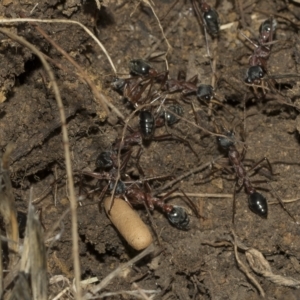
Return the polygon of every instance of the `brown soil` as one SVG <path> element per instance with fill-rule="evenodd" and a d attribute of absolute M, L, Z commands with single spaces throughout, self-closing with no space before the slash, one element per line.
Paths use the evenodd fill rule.
<path fill-rule="evenodd" d="M 269 201 L 269 218 L 263 219 L 249 211 L 247 197 L 243 189 L 236 196 L 236 212 L 234 225 L 232 225 L 232 199 L 221 196 L 234 193 L 235 177 L 220 169 L 229 164 L 225 154 L 218 146 L 215 136 L 195 126 L 195 117 L 190 103 L 182 101 L 179 94 L 172 95 L 184 108 L 184 118 L 167 130 L 187 140 L 198 154 L 198 159 L 187 146 L 177 141 L 154 141 L 144 148 L 140 163 L 147 177 L 166 175 L 178 176 L 223 154 L 224 158 L 209 169 L 185 178 L 175 186 L 187 193 L 220 194 L 219 198 L 191 197 L 203 218 L 197 218 L 192 210 L 190 230 L 182 231 L 172 227 L 160 211 L 153 211 L 154 227 L 159 237 L 155 242 L 162 251 L 155 263 L 149 258 L 140 261 L 126 275 L 113 279 L 104 290 L 113 292 L 131 290 L 132 282 L 136 282 L 141 289 L 161 291 L 154 299 L 260 299 L 259 292 L 238 265 L 232 246 L 213 244 L 232 239 L 232 229 L 243 244 L 264 254 L 274 274 L 300 279 L 300 228 L 278 203 L 278 198 L 285 200 L 299 198 L 300 158 L 298 116 L 300 91 L 296 76 L 277 79 L 276 90 L 270 91 L 272 83 L 267 83 L 267 96 L 258 98 L 244 82 L 249 57 L 254 49 L 237 32 L 237 23 L 242 17 L 240 9 L 234 5 L 240 2 L 244 5 L 243 18 L 247 27 L 240 30 L 255 41 L 260 23 L 272 14 L 278 21 L 276 37 L 268 64 L 269 73 L 273 75 L 298 74 L 299 62 L 299 39 L 297 34 L 299 27 L 300 5 L 293 1 L 266 0 L 256 1 L 212 1 L 208 3 L 217 8 L 222 25 L 235 22 L 232 26 L 221 31 L 220 36 L 214 40 L 208 35 L 208 42 L 216 61 L 216 97 L 223 105 L 214 104 L 213 118 L 209 118 L 207 106 L 192 95 L 188 98 L 195 104 L 200 126 L 213 133 L 222 126 L 235 130 L 238 142 L 236 147 L 242 152 L 244 140 L 248 150 L 245 164 L 250 166 L 264 157 L 268 158 L 276 175 L 271 178 L 265 167 L 250 178 Z M 0 116 L 1 120 L 0 145 L 3 151 L 11 141 L 16 146 L 11 156 L 11 173 L 18 210 L 26 213 L 29 200 L 29 188 L 33 187 L 35 207 L 42 210 L 42 221 L 46 231 L 51 229 L 69 205 L 65 179 L 65 166 L 58 108 L 47 75 L 38 59 L 27 49 L 1 34 L 0 86 L 1 92 Z M 155 52 L 165 52 L 167 47 L 156 19 L 147 5 L 136 2 L 109 1 L 97 12 L 95 1 L 52 1 L 41 1 L 30 17 L 42 19 L 69 19 L 79 21 L 96 33 L 114 62 L 120 76 L 128 75 L 128 62 L 135 58 L 147 58 Z M 29 41 L 63 68 L 52 65 L 59 87 L 67 115 L 73 170 L 95 169 L 95 159 L 100 152 L 108 149 L 116 139 L 121 137 L 123 125 L 112 112 L 106 117 L 102 104 L 96 101 L 88 86 L 79 79 L 73 66 L 29 24 L 20 24 L 8 28 Z M 211 84 L 212 74 L 202 28 L 196 20 L 190 1 L 156 0 L 154 8 L 172 47 L 167 56 L 171 78 L 176 78 L 179 69 L 185 71 L 188 79 L 197 74 L 202 84 Z M 121 264 L 137 254 L 116 231 L 103 211 L 99 211 L 98 194 L 81 202 L 78 208 L 79 246 L 82 279 L 97 277 L 100 281 Z M 41 28 L 83 68 L 109 101 L 126 117 L 134 110 L 116 91 L 109 87 L 113 72 L 105 56 L 91 38 L 78 26 L 67 24 L 40 24 Z M 69 215 L 62 220 L 63 236 L 49 249 L 48 262 L 49 276 L 62 274 L 72 280 L 74 276 L 72 255 L 71 220 Z M 249 271 L 261 285 L 268 299 L 300 299 L 300 293 L 297 289 L 281 286 L 251 271 L 248 265 Z M 27 16 L 35 3 L 30 1 L 4 1 L 6 5 L 1 5 L 1 15 L 7 18 L 18 17 L 20 12 Z M 96 180 L 75 176 L 77 193 L 82 182 L 84 193 L 96 187 Z M 295 219 L 300 221 L 299 201 L 285 203 Z M 159 71 L 166 70 L 163 60 L 150 59 L 151 65 Z M 167 183 L 167 179 L 150 182 L 153 190 Z M 187 206 L 183 198 L 172 198 L 169 203 Z M 138 211 L 146 223 L 151 224 L 145 209 Z M 241 261 L 247 266 L 245 251 L 241 250 L 238 254 Z M 155 136 L 165 134 L 167 128 L 156 128 Z M 136 128 L 138 117 L 134 116 L 129 125 Z M 112 299 L 132 299 L 131 296 L 119 295 Z M 127 168 L 135 168 L 135 160 L 131 159 Z M 52 292 L 59 292 L 57 286 Z M 258 11 L 268 11 L 266 15 Z"/>

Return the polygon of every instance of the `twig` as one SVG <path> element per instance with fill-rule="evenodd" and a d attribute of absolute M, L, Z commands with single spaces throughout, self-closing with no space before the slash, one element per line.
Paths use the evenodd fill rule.
<path fill-rule="evenodd" d="M 146 294 L 144 290 L 142 290 L 134 281 L 133 286 L 136 290 L 137 288 L 138 293 L 142 296 L 144 300 L 150 300 L 150 299 Z"/>
<path fill-rule="evenodd" d="M 235 3 L 238 9 L 241 19 L 242 26 L 245 31 L 247 25 L 245 19 L 244 11 L 243 9 L 243 5 L 240 0 L 235 0 Z"/>
<path fill-rule="evenodd" d="M 146 290 L 138 289 L 140 290 L 130 291 L 125 291 L 111 292 L 107 292 L 99 295 L 96 299 L 103 298 L 105 298 L 120 295 L 127 295 L 131 296 L 136 297 L 139 299 L 141 299 L 141 292 L 144 293 L 143 298 L 144 299 L 153 299 L 153 297 L 149 298 L 146 294 L 157 294 L 162 292 L 159 290 Z M 130 299 L 132 299 L 131 297 Z"/>
<path fill-rule="evenodd" d="M 128 268 L 144 257 L 151 253 L 155 251 L 155 246 L 152 244 L 135 257 L 127 262 L 127 263 L 121 265 L 112 272 L 99 283 L 99 284 L 92 288 L 90 292 L 85 295 L 83 299 L 91 299 L 101 290 L 106 287 L 113 278 L 117 276 L 121 273 L 126 269 Z"/>
<path fill-rule="evenodd" d="M 234 245 L 233 243 L 234 249 L 235 257 L 239 267 L 246 276 L 254 285 L 259 291 L 260 295 L 264 298 L 265 298 L 265 293 L 261 286 L 254 277 L 255 276 L 252 276 L 247 268 L 238 257 L 238 253 L 237 249 L 238 247 L 236 241 L 236 236 L 234 232 L 234 230 L 232 230 L 232 232 L 234 239 Z"/>
<path fill-rule="evenodd" d="M 185 14 L 186 13 L 179 13 L 178 17 L 172 26 L 169 27 L 165 32 L 165 37 L 167 37 L 173 29 L 177 27 L 180 22 Z M 162 38 L 153 45 L 153 46 L 145 56 L 145 57 L 143 58 L 148 59 L 152 53 L 156 51 L 156 50 L 160 45 L 164 39 L 165 38 Z M 167 54 L 168 53 L 164 54 L 167 55 Z"/>
<path fill-rule="evenodd" d="M 112 190 L 110 206 L 109 211 L 109 213 L 111 209 L 113 204 L 113 201 L 117 184 L 121 177 L 120 173 L 121 161 L 121 155 L 122 145 L 124 141 L 125 135 L 129 122 L 137 112 L 143 109 L 148 106 L 152 106 L 150 105 L 154 102 L 143 105 L 142 105 L 135 109 L 128 117 L 125 121 L 125 123 L 123 129 L 122 135 L 119 148 L 118 151 L 117 160 L 117 164 L 118 170 L 114 185 L 113 189 Z"/>
<path fill-rule="evenodd" d="M 289 203 L 296 202 L 300 200 L 300 198 L 296 198 L 294 199 L 290 199 L 282 200 L 283 203 Z M 278 201 L 271 201 L 267 203 L 271 205 L 274 204 L 278 204 Z"/>
<path fill-rule="evenodd" d="M 265 259 L 261 252 L 255 249 L 251 248 L 245 254 L 248 261 L 248 262 L 253 270 L 258 274 L 264 277 L 268 280 L 272 282 L 277 285 L 286 286 L 300 289 L 300 281 L 293 278 L 274 274 L 271 269 L 269 262 Z"/>
<path fill-rule="evenodd" d="M 172 48 L 167 39 L 163 29 L 160 21 L 154 9 L 152 3 L 151 5 L 150 1 L 146 0 L 142 0 L 145 4 L 149 6 L 158 23 L 158 25 L 162 33 L 164 39 L 167 45 L 167 51 L 166 56 L 167 54 L 171 48 Z"/>
<path fill-rule="evenodd" d="M 218 194 L 200 193 L 184 193 L 184 194 L 179 192 L 175 192 L 170 196 L 186 196 L 184 195 L 191 197 L 195 197 L 218 198 L 231 198 L 234 196 L 231 194 L 224 194 L 218 193 Z M 159 195 L 162 196 L 163 196 L 167 194 L 168 193 L 163 193 Z"/>
<path fill-rule="evenodd" d="M 13 40 L 14 40 L 28 48 L 39 58 L 43 65 L 49 77 L 55 96 L 59 110 L 61 121 L 62 127 L 63 143 L 65 158 L 67 178 L 68 178 L 68 188 L 70 196 L 70 201 L 72 221 L 72 233 L 73 251 L 74 267 L 76 282 L 76 291 L 77 289 L 76 299 L 80 300 L 81 291 L 80 280 L 80 274 L 79 253 L 78 244 L 77 221 L 77 205 L 75 197 L 74 185 L 73 178 L 71 162 L 69 142 L 67 129 L 66 124 L 66 119 L 63 105 L 59 90 L 53 73 L 50 66 L 40 51 L 36 49 L 36 47 L 24 39 L 13 33 L 5 29 L 0 29 L 0 33 L 1 32 L 6 35 Z"/>
<path fill-rule="evenodd" d="M 213 164 L 218 160 L 224 157 L 225 156 L 221 155 L 210 161 L 195 168 L 177 177 L 173 180 L 167 183 L 155 191 L 153 194 L 155 196 L 159 194 L 166 189 L 173 186 L 174 184 L 183 179 L 193 174 L 201 171 Z"/>
<path fill-rule="evenodd" d="M 74 59 L 63 49 L 52 39 L 51 39 L 49 35 L 47 35 L 45 31 L 36 24 L 32 23 L 39 33 L 55 48 L 64 56 L 65 56 L 68 61 L 78 70 L 79 74 L 89 86 L 97 100 L 99 100 L 103 105 L 103 106 L 107 113 L 109 112 L 107 108 L 108 105 L 117 115 L 123 119 L 124 119 L 124 117 L 122 113 L 111 103 L 105 99 L 104 95 L 97 90 L 97 88 L 88 75 Z"/>
<path fill-rule="evenodd" d="M 0 20 L 0 24 L 17 23 L 35 22 L 38 23 L 61 23 L 74 24 L 79 26 L 84 29 L 89 36 L 97 43 L 106 56 L 115 74 L 116 73 L 117 73 L 116 69 L 114 65 L 110 56 L 105 48 L 96 36 L 85 26 L 79 22 L 71 20 L 59 19 L 50 20 L 44 19 L 39 19 L 27 18 L 17 19 L 11 18 L 13 19 L 2 19 Z"/>

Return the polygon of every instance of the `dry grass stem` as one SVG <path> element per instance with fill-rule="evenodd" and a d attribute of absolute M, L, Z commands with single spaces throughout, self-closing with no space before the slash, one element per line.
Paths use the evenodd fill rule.
<path fill-rule="evenodd" d="M 163 36 L 163 38 L 165 41 L 167 45 L 167 51 L 166 56 L 168 53 L 172 48 L 165 34 L 160 21 L 153 7 L 153 6 L 149 0 L 142 0 L 142 2 L 146 4 L 148 6 L 149 6 L 153 14 L 157 21 L 159 27 Z"/>
<path fill-rule="evenodd" d="M 160 290 L 156 291 L 157 290 L 146 290 L 138 289 L 140 290 L 132 291 L 127 291 L 111 292 L 103 293 L 93 299 L 99 299 L 120 295 L 128 295 L 138 299 L 142 299 L 149 300 L 154 299 L 155 296 L 157 296 L 157 294 L 161 292 Z M 145 294 L 155 294 L 149 297 Z M 140 294 L 143 293 L 142 295 Z M 131 297 L 130 299 L 132 299 Z"/>
<path fill-rule="evenodd" d="M 278 285 L 286 286 L 296 288 L 300 288 L 300 281 L 293 278 L 274 274 L 271 269 L 269 262 L 265 259 L 261 252 L 255 249 L 251 248 L 252 249 L 247 250 L 245 254 L 249 264 L 254 271 L 258 274 L 264 277 L 275 284 Z"/>
<path fill-rule="evenodd" d="M 95 0 L 96 5 L 99 11 L 101 8 L 100 0 Z"/>
<path fill-rule="evenodd" d="M 17 216 L 17 212 L 15 204 L 15 200 L 12 188 L 9 171 L 8 169 L 9 165 L 9 158 L 11 153 L 13 149 L 12 145 L 8 145 L 6 151 L 1 159 L 0 164 L 0 212 L 3 218 L 5 226 L 6 234 L 8 239 L 9 257 L 9 268 L 13 267 L 16 261 L 16 255 L 19 249 L 19 234 Z"/>
<path fill-rule="evenodd" d="M 147 104 L 141 105 L 137 108 L 129 115 L 125 121 L 124 127 L 123 128 L 122 135 L 120 143 L 120 146 L 118 150 L 117 161 L 118 170 L 114 185 L 112 190 L 111 197 L 111 202 L 109 212 L 111 209 L 113 204 L 113 200 L 115 193 L 115 189 L 116 191 L 117 184 L 121 177 L 120 173 L 121 161 L 121 156 L 122 144 L 124 143 L 124 139 L 126 134 L 126 132 L 129 122 L 134 116 L 137 112 L 145 108 L 146 107 L 151 106 L 151 102 Z"/>
<path fill-rule="evenodd" d="M 234 196 L 231 194 L 224 194 L 218 193 L 220 194 L 201 193 L 185 193 L 185 195 L 183 193 L 177 192 L 173 192 L 171 196 L 184 196 L 186 195 L 190 197 L 194 197 L 211 198 L 231 198 Z M 159 195 L 162 196 L 163 196 L 167 194 L 168 193 L 163 193 Z"/>
<path fill-rule="evenodd" d="M 236 241 L 236 236 L 233 230 L 232 232 L 234 239 L 234 244 L 233 244 L 235 256 L 237 263 L 239 267 L 245 275 L 253 284 L 258 290 L 260 294 L 264 299 L 265 297 L 265 293 L 261 286 L 258 282 L 250 272 L 248 269 L 242 262 L 239 258 L 237 249 L 238 247 Z"/>
<path fill-rule="evenodd" d="M 57 23 L 70 24 L 74 24 L 79 26 L 84 29 L 89 36 L 97 43 L 103 52 L 106 56 L 115 74 L 117 71 L 110 56 L 105 48 L 96 36 L 85 26 L 79 22 L 71 20 L 57 19 L 52 20 L 42 19 L 27 18 L 17 19 L 11 18 L 13 19 L 2 19 L 0 20 L 0 24 L 19 23 L 35 22 L 38 23 Z"/>
<path fill-rule="evenodd" d="M 68 188 L 70 199 L 71 212 L 72 222 L 72 235 L 73 249 L 74 269 L 75 273 L 76 285 L 77 290 L 76 299 L 80 299 L 81 290 L 80 283 L 80 274 L 79 253 L 78 246 L 77 223 L 77 204 L 75 196 L 74 185 L 71 162 L 69 141 L 66 124 L 66 119 L 61 97 L 55 78 L 50 66 L 45 59 L 42 53 L 34 46 L 30 43 L 24 39 L 9 31 L 5 29 L 0 29 L 0 33 L 1 32 L 17 42 L 28 48 L 39 58 L 47 73 L 53 89 L 57 103 L 59 109 L 62 127 L 63 143 L 65 156 L 66 170 L 68 181 Z"/>
<path fill-rule="evenodd" d="M 47 33 L 37 25 L 34 25 L 38 32 L 55 48 L 76 68 L 79 74 L 77 75 L 79 76 L 88 84 L 93 93 L 95 98 L 101 103 L 107 114 L 110 113 L 106 106 L 109 106 L 120 118 L 124 119 L 123 115 L 113 104 L 106 100 L 106 99 L 102 93 L 98 91 L 97 87 L 95 85 L 89 76 L 73 58 L 63 49 L 53 40 L 51 39 L 49 35 L 45 34 Z"/>
<path fill-rule="evenodd" d="M 111 281 L 114 278 L 124 271 L 125 269 L 129 268 L 144 257 L 155 251 L 155 246 L 152 244 L 132 259 L 130 260 L 126 263 L 121 265 L 102 280 L 99 284 L 89 290 L 91 291 L 83 297 L 84 300 L 91 299 L 100 291 L 108 285 Z"/>
<path fill-rule="evenodd" d="M 27 221 L 27 234 L 29 242 L 29 256 L 31 280 L 31 284 L 33 296 L 33 300 L 47 300 L 47 285 L 48 287 L 47 278 L 47 269 L 46 254 L 46 250 L 43 238 L 43 233 L 42 228 L 37 215 L 34 210 L 33 205 L 29 204 L 28 214 Z"/>

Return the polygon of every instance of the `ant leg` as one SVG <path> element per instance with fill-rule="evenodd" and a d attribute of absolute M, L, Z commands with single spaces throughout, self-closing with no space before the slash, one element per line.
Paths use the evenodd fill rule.
<path fill-rule="evenodd" d="M 167 134 L 165 135 L 159 136 L 155 136 L 152 138 L 155 142 L 156 141 L 173 140 L 181 142 L 188 146 L 193 153 L 194 153 L 197 158 L 199 158 L 197 153 L 196 152 L 192 147 L 189 142 L 190 141 L 184 140 L 184 139 L 173 134 Z"/>
<path fill-rule="evenodd" d="M 245 144 L 244 146 L 241 154 L 241 160 L 242 162 L 245 158 L 247 152 L 247 148 Z"/>
<path fill-rule="evenodd" d="M 205 219 L 203 215 L 202 217 L 199 213 L 197 208 L 191 199 L 186 195 L 184 191 L 180 189 L 180 191 L 184 194 L 185 198 L 189 201 L 188 202 L 193 209 L 195 214 L 197 217 L 197 218 L 201 218 L 200 217 L 204 219 Z"/>
<path fill-rule="evenodd" d="M 140 165 L 139 160 L 140 162 L 140 157 L 141 157 L 143 150 L 142 152 L 142 147 L 140 147 L 137 154 L 136 159 L 137 159 L 136 164 L 137 169 L 138 169 L 139 173 L 142 177 L 146 177 L 145 176 L 144 172 Z"/>
<path fill-rule="evenodd" d="M 137 161 L 136 165 L 138 170 L 140 174 L 143 178 L 141 181 L 143 182 L 148 193 L 149 192 L 150 194 L 151 190 L 150 186 L 148 182 L 154 180 L 175 179 L 174 178 L 174 176 L 170 175 L 166 175 L 150 177 L 151 178 L 145 178 L 145 176 L 144 172 L 139 163 L 140 158 L 142 153 L 142 148 L 140 148 L 137 155 Z"/>
<path fill-rule="evenodd" d="M 249 38 L 240 30 L 237 32 L 242 35 L 246 40 L 256 48 L 258 48 L 258 45 L 256 44 Z"/>
<path fill-rule="evenodd" d="M 121 170 L 125 169 L 130 158 L 132 153 L 132 150 L 130 150 L 124 154 L 124 158 L 121 164 L 120 169 Z"/>
<path fill-rule="evenodd" d="M 267 157 L 265 157 L 263 158 L 253 165 L 247 172 L 249 172 L 253 170 L 258 166 L 264 162 L 265 161 L 267 162 L 268 166 L 268 168 L 272 176 L 280 174 L 278 173 L 274 173 L 270 162 Z"/>
<path fill-rule="evenodd" d="M 297 222 L 295 217 L 292 214 L 287 208 L 281 198 L 278 194 L 277 192 L 273 187 L 271 183 L 267 180 L 262 180 L 258 181 L 253 181 L 252 183 L 256 184 L 261 183 L 266 183 L 271 187 L 272 193 L 278 201 L 281 206 L 291 218 L 296 224 L 299 224 L 299 222 Z"/>
<path fill-rule="evenodd" d="M 299 222 L 297 222 L 295 218 L 291 213 L 286 207 L 284 203 L 281 198 L 275 190 L 271 184 L 270 182 L 269 184 L 276 198 L 279 202 L 281 206 L 292 219 L 296 224 L 299 224 Z"/>
<path fill-rule="evenodd" d="M 234 187 L 233 200 L 233 204 L 232 211 L 233 209 L 232 220 L 232 224 L 236 223 L 235 222 L 236 206 L 236 193 L 240 192 L 241 188 L 242 190 L 243 185 L 241 185 L 237 190 L 236 187 L 238 183 L 238 181 L 236 181 Z"/>
<path fill-rule="evenodd" d="M 106 186 L 105 186 L 101 192 L 101 193 L 98 199 L 98 205 L 100 213 L 102 213 L 102 209 L 101 205 L 100 205 L 104 197 L 104 196 L 106 193 L 108 189 L 111 182 L 110 180 Z"/>

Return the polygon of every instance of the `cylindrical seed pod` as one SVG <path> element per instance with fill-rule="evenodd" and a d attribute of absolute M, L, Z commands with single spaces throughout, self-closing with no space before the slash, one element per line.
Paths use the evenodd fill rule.
<path fill-rule="evenodd" d="M 141 250 L 149 246 L 153 242 L 152 236 L 149 229 L 145 223 L 141 219 L 137 212 L 132 209 L 124 200 L 117 198 L 114 199 L 114 202 L 110 213 L 108 212 L 110 207 L 111 197 L 107 197 L 104 201 L 104 205 L 106 213 L 113 224 L 128 243 L 132 247 L 137 250 Z"/>

